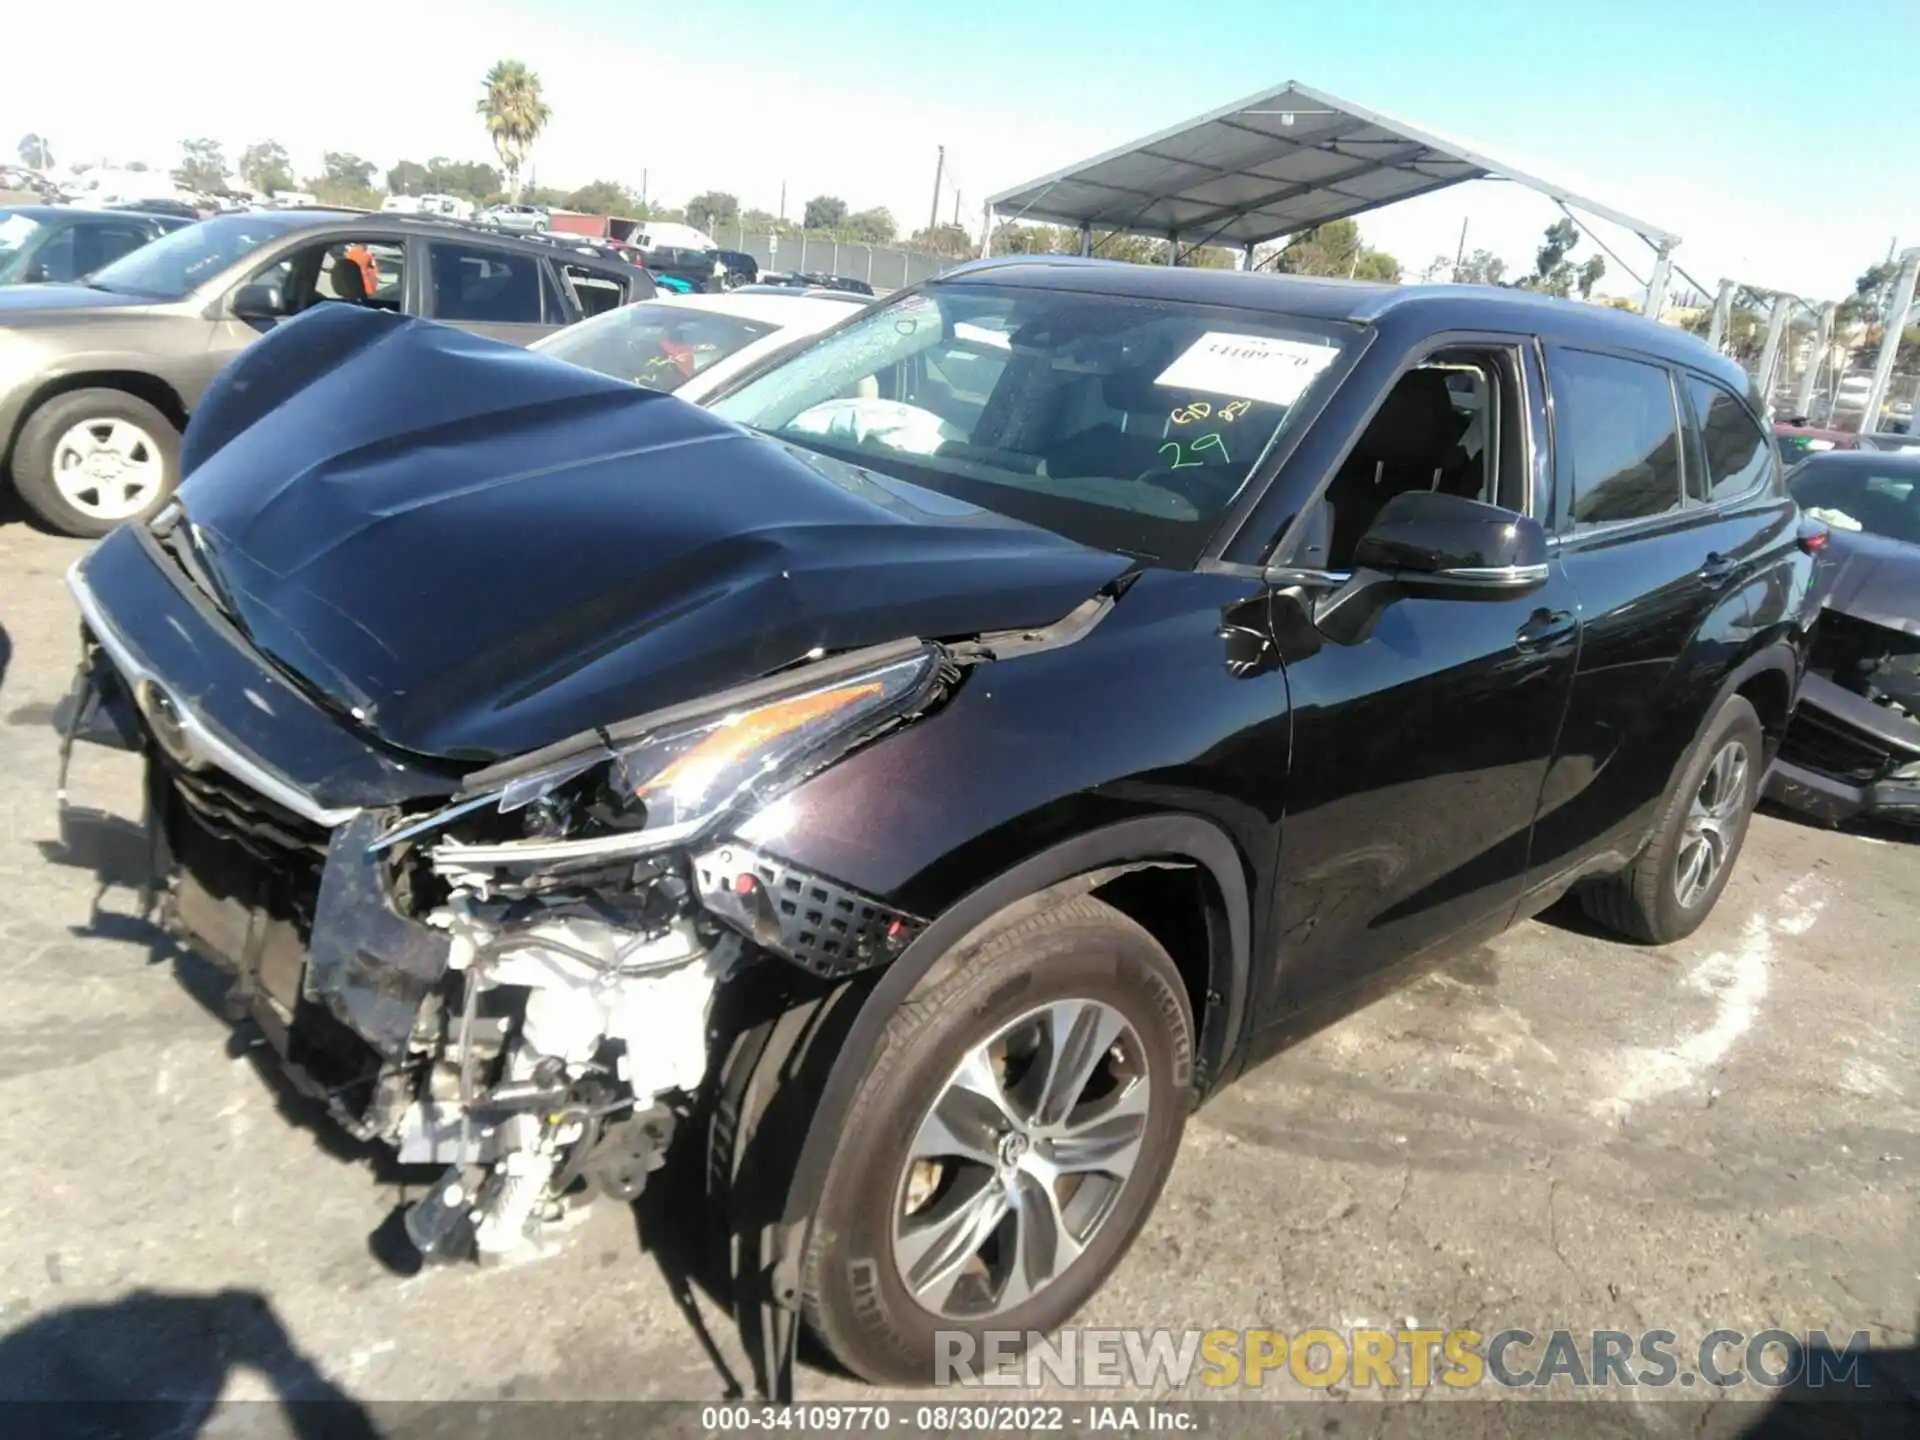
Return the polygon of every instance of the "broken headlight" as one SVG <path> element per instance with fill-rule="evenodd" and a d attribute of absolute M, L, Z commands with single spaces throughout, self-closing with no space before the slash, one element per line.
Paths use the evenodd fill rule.
<path fill-rule="evenodd" d="M 594 744 L 529 769 L 502 766 L 500 784 L 491 784 L 485 771 L 474 779 L 481 792 L 383 837 L 390 844 L 491 804 L 503 813 L 526 811 L 521 838 L 488 845 L 449 844 L 441 857 L 480 864 L 545 858 L 552 846 L 569 855 L 637 853 L 688 841 L 722 816 L 766 802 L 780 789 L 921 708 L 944 668 L 937 647 L 918 646 L 871 663 L 813 667 L 784 687 L 769 681 L 602 732 Z"/>

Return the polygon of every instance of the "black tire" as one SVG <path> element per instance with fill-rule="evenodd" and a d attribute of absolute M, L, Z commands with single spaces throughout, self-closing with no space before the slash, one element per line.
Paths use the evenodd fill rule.
<path fill-rule="evenodd" d="M 1645 848 L 1627 869 L 1581 891 L 1582 906 L 1590 917 L 1627 938 L 1649 944 L 1668 944 L 1692 934 L 1711 912 L 1725 886 L 1743 845 L 1765 766 L 1763 729 L 1750 702 L 1737 694 L 1724 701 L 1683 765 Z M 1690 904 L 1682 904 L 1676 885 L 1690 805 L 1699 792 L 1715 757 L 1729 744 L 1740 744 L 1745 751 L 1744 795 L 1728 828 L 1729 845 L 1714 878 Z"/>
<path fill-rule="evenodd" d="M 88 538 L 103 536 L 120 524 L 144 520 L 159 510 L 179 485 L 180 435 L 171 420 L 151 403 L 122 390 L 107 388 L 88 388 L 58 394 L 35 409 L 22 427 L 11 459 L 13 483 L 23 502 L 49 527 L 62 534 Z M 162 480 L 152 498 L 137 511 L 111 520 L 92 515 L 72 503 L 54 481 L 55 446 L 74 427 L 94 419 L 102 421 L 124 420 L 140 428 L 151 439 L 162 468 Z"/>
<path fill-rule="evenodd" d="M 816 1212 L 803 1267 L 802 1310 L 808 1331 L 846 1367 L 875 1384 L 926 1385 L 936 1381 L 936 1332 L 995 1332 L 1046 1333 L 1063 1324 L 1092 1296 L 1123 1257 L 1155 1203 L 1172 1166 L 1192 1101 L 1193 1023 L 1185 985 L 1168 955 L 1144 929 L 1099 899 L 1082 896 L 1025 918 L 968 953 L 960 965 L 938 967 L 892 1017 L 880 1050 L 856 1094 Z M 1040 1005 L 1067 999 L 1100 1000 L 1130 1023 L 1144 1053 L 1152 1082 L 1137 1161 L 1082 1254 L 1026 1302 L 979 1321 L 938 1316 L 912 1298 L 894 1262 L 893 1225 L 910 1142 L 965 1053 Z"/>

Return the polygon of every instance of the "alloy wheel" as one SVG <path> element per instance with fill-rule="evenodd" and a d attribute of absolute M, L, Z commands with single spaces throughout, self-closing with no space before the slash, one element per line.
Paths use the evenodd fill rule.
<path fill-rule="evenodd" d="M 62 498 L 76 511 L 98 521 L 118 522 L 139 514 L 157 498 L 165 484 L 165 460 L 155 439 L 139 425 L 124 418 L 104 417 L 83 421 L 70 427 L 57 441 L 52 451 L 52 479 Z"/>
<path fill-rule="evenodd" d="M 920 1306 L 947 1318 L 977 1318 L 1004 1313 L 1034 1298 L 1074 1264 L 1109 1218 L 1139 1159 L 1153 1092 L 1145 1049 L 1133 1025 L 1117 1010 L 1096 1000 L 1066 999 L 1028 1011 L 970 1050 L 943 1086 L 914 1135 L 895 1193 L 893 1251 L 901 1280 Z"/>
<path fill-rule="evenodd" d="M 1676 860 L 1674 885 L 1676 898 L 1683 907 L 1691 908 L 1710 891 L 1723 870 L 1735 842 L 1747 799 L 1749 764 L 1746 746 L 1737 739 L 1726 742 L 1715 754 L 1690 805 Z"/>

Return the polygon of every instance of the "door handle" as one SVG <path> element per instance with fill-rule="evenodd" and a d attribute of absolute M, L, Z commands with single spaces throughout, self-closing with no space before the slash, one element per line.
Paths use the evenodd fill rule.
<path fill-rule="evenodd" d="M 1709 588 L 1720 588 L 1733 579 L 1738 567 L 1738 562 L 1730 556 L 1715 552 L 1708 555 L 1698 574 L 1702 583 Z"/>
<path fill-rule="evenodd" d="M 1516 631 L 1515 647 L 1523 651 L 1533 651 L 1551 646 L 1574 632 L 1577 622 L 1574 612 L 1567 610 L 1547 610 L 1543 608 L 1535 611 Z"/>

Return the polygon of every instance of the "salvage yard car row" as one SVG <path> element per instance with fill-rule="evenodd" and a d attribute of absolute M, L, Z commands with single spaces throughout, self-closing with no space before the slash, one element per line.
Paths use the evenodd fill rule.
<path fill-rule="evenodd" d="M 562 337 L 617 339 L 605 374 L 377 306 L 321 304 L 241 351 L 204 392 L 179 454 L 187 483 L 149 522 L 121 525 L 73 571 L 85 665 L 62 719 L 77 735 L 142 753 L 165 866 L 162 919 L 233 978 L 235 1003 L 348 1131 L 440 1173 L 405 1225 L 428 1258 L 516 1256 L 594 1192 L 628 1201 L 675 1156 L 703 1156 L 709 1219 L 781 1376 L 800 1327 L 870 1380 L 924 1381 L 939 1331 L 1051 1330 L 1099 1288 L 1152 1210 L 1191 1109 L 1276 1049 L 1303 1017 L 1350 1009 L 1402 963 L 1473 943 L 1571 893 L 1623 937 L 1662 944 L 1692 933 L 1725 889 L 1806 670 L 1825 534 L 1789 496 L 1766 423 L 1739 368 L 1679 331 L 1607 309 L 1476 287 L 1340 285 L 1276 276 L 1034 259 L 974 263 L 878 305 L 850 300 L 818 336 L 713 382 L 700 409 L 634 381 L 652 369 L 684 389 L 725 363 L 640 305 Z"/>
<path fill-rule="evenodd" d="M 513 236 L 402 215 L 315 210 L 246 212 L 190 225 L 172 218 L 30 206 L 0 217 L 0 273 L 18 261 L 20 279 L 62 283 L 0 284 L 0 464 L 27 505 L 51 528 L 86 537 L 155 513 L 178 483 L 180 434 L 209 383 L 229 359 L 281 321 L 331 303 L 422 317 L 516 344 L 530 344 L 576 322 L 646 301 L 658 293 L 655 277 L 619 252 L 575 237 Z M 654 327 L 663 338 L 626 378 L 664 388 L 726 359 L 693 393 L 845 313 L 854 295 L 826 299 L 796 289 L 775 300 L 692 295 L 688 315 Z M 674 313 L 649 309 L 630 324 Z M 596 343 L 611 357 L 605 328 Z"/>

